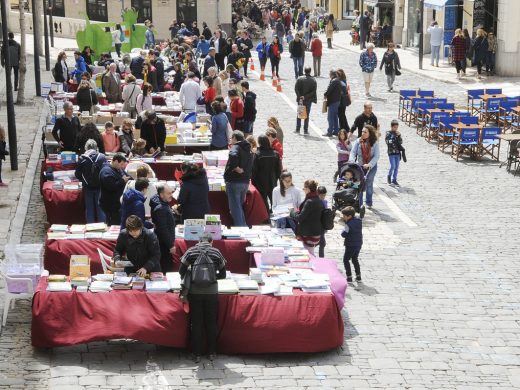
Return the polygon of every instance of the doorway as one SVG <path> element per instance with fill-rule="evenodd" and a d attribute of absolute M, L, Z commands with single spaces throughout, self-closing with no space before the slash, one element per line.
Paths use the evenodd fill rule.
<path fill-rule="evenodd" d="M 197 0 L 177 0 L 177 21 L 180 23 L 185 23 L 189 27 L 193 21 L 197 21 Z"/>

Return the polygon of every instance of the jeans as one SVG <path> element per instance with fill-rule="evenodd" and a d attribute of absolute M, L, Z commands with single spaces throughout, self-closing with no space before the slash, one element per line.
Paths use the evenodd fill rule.
<path fill-rule="evenodd" d="M 92 189 L 84 188 L 83 190 L 85 203 L 86 213 L 86 222 L 89 223 L 101 222 L 105 222 L 106 218 L 105 214 L 99 205 L 99 201 L 100 191 L 99 189 Z"/>
<path fill-rule="evenodd" d="M 339 123 L 338 110 L 340 102 L 338 101 L 328 105 L 328 116 L 327 114 L 328 122 L 328 128 L 327 132 L 329 136 L 332 135 L 337 135 L 337 134 L 339 130 Z"/>
<path fill-rule="evenodd" d="M 114 47 L 115 45 L 115 49 L 118 57 L 121 57 L 121 50 L 122 44 L 115 44 Z"/>
<path fill-rule="evenodd" d="M 208 354 L 216 353 L 217 335 L 218 294 L 189 294 L 188 299 L 189 300 L 191 324 L 191 338 L 192 350 L 195 355 L 202 355 L 203 351 L 203 342 L 206 338 L 207 344 L 207 350 Z M 205 331 L 205 338 L 204 335 L 204 329 Z"/>
<path fill-rule="evenodd" d="M 248 188 L 249 184 L 241 182 L 231 182 L 227 181 L 226 184 L 226 192 L 228 199 L 228 203 L 230 210 L 231 215 L 233 219 L 234 225 L 232 226 L 240 226 L 245 227 L 247 225 L 244 213 L 243 206 Z"/>
<path fill-rule="evenodd" d="M 493 72 L 495 67 L 495 53 L 491 52 L 493 51 L 489 51 L 487 52 L 486 61 L 486 71 L 489 72 Z"/>
<path fill-rule="evenodd" d="M 1 171 L 2 165 L 2 161 L 0 158 L 0 183 L 2 183 Z"/>
<path fill-rule="evenodd" d="M 287 218 L 281 218 L 276 221 L 276 227 L 279 228 L 291 228 L 295 233 L 296 231 L 296 224 L 295 220 L 289 217 L 285 217 Z"/>
<path fill-rule="evenodd" d="M 304 61 L 304 57 L 292 57 L 294 65 L 295 78 L 299 78 L 298 77 L 303 75 L 303 69 Z"/>
<path fill-rule="evenodd" d="M 307 112 L 307 117 L 308 118 L 304 119 L 304 133 L 306 134 L 308 133 L 309 121 L 310 114 L 312 103 L 313 102 L 304 102 Z M 296 131 L 299 132 L 301 127 L 301 119 L 297 117 L 296 124 Z"/>
<path fill-rule="evenodd" d="M 248 121 L 244 120 L 243 125 L 243 130 L 242 130 L 244 134 L 249 134 L 253 133 L 253 129 L 254 121 Z"/>
<path fill-rule="evenodd" d="M 352 247 L 346 246 L 343 259 L 345 269 L 346 271 L 347 277 L 352 277 L 352 273 L 350 263 L 351 260 L 354 267 L 356 276 L 361 276 L 359 263 L 358 259 L 361 247 Z"/>
<path fill-rule="evenodd" d="M 388 87 L 389 89 L 393 89 L 393 84 L 395 80 L 395 71 L 391 71 L 393 72 L 389 75 L 386 75 Z"/>
<path fill-rule="evenodd" d="M 433 46 L 432 44 L 431 49 L 431 65 L 433 66 L 435 61 L 435 63 L 438 67 L 440 56 L 440 46 Z"/>
<path fill-rule="evenodd" d="M 366 204 L 371 207 L 373 204 L 373 184 L 377 170 L 377 165 L 376 165 L 372 168 L 371 168 L 366 176 Z M 360 205 L 361 207 L 363 204 L 363 193 L 360 193 L 359 199 Z"/>
<path fill-rule="evenodd" d="M 390 156 L 389 154 L 390 167 L 389 171 L 388 176 L 391 176 L 394 181 L 396 181 L 401 157 L 400 154 L 391 154 Z"/>
<path fill-rule="evenodd" d="M 305 32 L 304 35 L 304 37 L 306 44 L 307 49 L 310 45 L 310 32 Z"/>
<path fill-rule="evenodd" d="M 263 58 L 259 58 L 259 60 L 261 67 L 261 71 L 265 71 L 265 67 L 267 62 L 267 57 Z"/>
<path fill-rule="evenodd" d="M 479 75 L 482 73 L 482 69 L 483 63 L 482 59 L 478 59 L 476 62 L 478 76 Z"/>
<path fill-rule="evenodd" d="M 318 77 L 321 76 L 321 57 L 313 56 L 313 65 L 314 77 Z"/>

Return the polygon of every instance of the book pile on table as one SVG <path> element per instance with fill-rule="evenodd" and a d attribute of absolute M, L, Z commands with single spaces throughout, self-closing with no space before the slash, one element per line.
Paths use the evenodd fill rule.
<path fill-rule="evenodd" d="M 47 291 L 52 292 L 68 292 L 72 291 L 72 287 L 71 283 L 67 281 L 67 277 L 64 275 L 49 275 L 48 280 Z"/>
<path fill-rule="evenodd" d="M 85 276 L 76 276 L 69 279 L 72 286 L 77 287 L 88 287 L 90 282 L 90 278 Z"/>
<path fill-rule="evenodd" d="M 238 287 L 240 296 L 241 295 L 256 295 L 260 294 L 259 286 L 257 281 L 249 279 L 240 279 L 235 281 Z"/>
<path fill-rule="evenodd" d="M 147 280 L 145 284 L 146 286 L 146 292 L 151 293 L 155 293 L 168 292 L 171 288 L 169 282 L 166 280 Z"/>
<path fill-rule="evenodd" d="M 181 289 L 181 278 L 179 273 L 177 272 L 169 272 L 167 273 L 166 274 L 166 279 L 170 285 L 170 289 L 174 291 L 180 291 Z"/>
<path fill-rule="evenodd" d="M 132 284 L 133 278 L 130 276 L 126 276 L 126 273 L 125 276 L 117 275 L 114 278 L 112 284 L 112 289 L 115 290 L 128 290 L 132 289 L 133 285 Z"/>
<path fill-rule="evenodd" d="M 112 281 L 108 281 L 94 280 L 90 285 L 90 291 L 94 293 L 108 292 L 112 291 Z"/>
<path fill-rule="evenodd" d="M 221 294 L 235 294 L 239 292 L 239 290 L 237 284 L 234 279 L 230 279 L 226 278 L 227 279 L 219 279 L 218 282 L 218 293 Z"/>
<path fill-rule="evenodd" d="M 133 277 L 132 285 L 132 289 L 137 290 L 144 290 L 145 286 L 145 278 L 135 275 Z"/>
<path fill-rule="evenodd" d="M 109 226 L 107 231 L 104 233 L 103 234 L 103 239 L 108 240 L 117 240 L 118 237 L 120 232 L 120 226 L 118 225 L 111 225 L 113 226 Z"/>

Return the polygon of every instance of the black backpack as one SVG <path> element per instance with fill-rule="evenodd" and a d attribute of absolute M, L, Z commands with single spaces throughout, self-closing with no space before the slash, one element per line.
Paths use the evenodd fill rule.
<path fill-rule="evenodd" d="M 331 209 L 330 208 L 326 208 L 322 210 L 321 217 L 321 224 L 323 229 L 326 230 L 332 230 L 334 227 L 335 212 Z"/>
<path fill-rule="evenodd" d="M 95 160 L 91 160 L 93 159 L 89 156 L 85 156 L 91 161 L 90 171 L 85 175 L 84 173 L 84 177 L 86 180 L 87 184 L 91 187 L 99 187 L 100 185 L 100 175 L 101 167 L 99 163 L 98 165 L 98 159 L 100 154 L 98 153 Z"/>
<path fill-rule="evenodd" d="M 201 251 L 199 255 L 195 261 L 192 266 L 191 277 L 191 282 L 199 286 L 207 286 L 216 283 L 216 273 L 215 266 L 214 262 L 210 259 L 205 249 L 201 249 Z"/>

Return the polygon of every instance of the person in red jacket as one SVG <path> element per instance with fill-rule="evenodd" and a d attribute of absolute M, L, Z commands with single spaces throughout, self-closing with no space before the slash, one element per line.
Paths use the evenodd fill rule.
<path fill-rule="evenodd" d="M 318 34 L 317 33 L 313 33 L 312 38 L 310 49 L 312 53 L 313 59 L 313 63 L 314 77 L 320 77 L 321 73 L 321 68 L 322 46 L 322 42 L 319 38 Z"/>
<path fill-rule="evenodd" d="M 242 130 L 241 127 L 243 121 L 244 111 L 244 105 L 242 99 L 240 98 L 236 89 L 229 89 L 228 94 L 230 101 L 230 110 L 232 119 L 231 124 L 233 130 Z"/>
<path fill-rule="evenodd" d="M 280 161 L 284 160 L 283 159 L 283 147 L 282 145 L 277 138 L 277 134 L 276 130 L 272 128 L 268 128 L 265 133 L 269 140 L 272 148 L 273 149 L 278 153 L 280 157 Z"/>
<path fill-rule="evenodd" d="M 206 112 L 212 114 L 213 112 L 211 107 L 211 103 L 215 100 L 216 94 L 216 89 L 213 85 L 213 80 L 214 79 L 209 76 L 207 76 L 203 78 L 203 80 L 206 87 L 206 88 L 203 93 L 203 96 L 204 102 L 206 106 Z"/>

